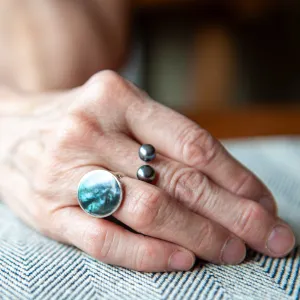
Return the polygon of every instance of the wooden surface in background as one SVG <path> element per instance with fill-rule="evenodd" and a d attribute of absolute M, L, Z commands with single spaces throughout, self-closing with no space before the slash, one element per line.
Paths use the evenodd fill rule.
<path fill-rule="evenodd" d="M 230 138 L 239 137 L 258 136 L 281 135 L 300 135 L 300 107 L 293 108 L 251 108 L 209 111 L 203 112 L 196 114 L 192 114 L 186 115 L 198 123 L 202 127 L 206 129 L 216 137 L 219 138 Z"/>

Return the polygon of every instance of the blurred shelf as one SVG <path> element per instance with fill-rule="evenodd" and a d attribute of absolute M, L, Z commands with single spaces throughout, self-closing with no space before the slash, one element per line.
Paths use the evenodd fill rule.
<path fill-rule="evenodd" d="M 203 111 L 197 114 L 187 114 L 187 116 L 194 120 L 202 127 L 206 129 L 216 137 L 221 138 L 248 137 L 259 136 L 282 135 L 300 135 L 300 107 L 280 107 L 262 108 L 256 107 L 250 108 L 218 110 L 214 111 Z"/>

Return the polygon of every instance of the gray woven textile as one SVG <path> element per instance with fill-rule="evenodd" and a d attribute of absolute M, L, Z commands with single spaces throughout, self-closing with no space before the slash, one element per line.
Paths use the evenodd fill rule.
<path fill-rule="evenodd" d="M 78 250 L 58 243 L 42 236 L 22 224 L 4 205 L 0 204 L 0 299 L 107 299 L 270 299 L 300 299 L 300 249 L 294 250 L 289 257 L 282 259 L 273 259 L 254 253 L 250 253 L 249 258 L 239 266 L 218 266 L 210 264 L 198 265 L 191 271 L 187 272 L 159 273 L 141 273 L 100 263 Z M 237 141 L 225 142 L 231 152 L 259 175 L 268 185 L 276 196 L 279 202 L 279 212 L 293 227 L 296 232 L 299 242 L 300 223 L 300 140 L 281 138 L 282 139 Z"/>

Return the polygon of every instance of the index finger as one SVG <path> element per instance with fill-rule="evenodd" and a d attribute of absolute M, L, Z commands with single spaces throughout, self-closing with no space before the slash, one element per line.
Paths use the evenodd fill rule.
<path fill-rule="evenodd" d="M 136 101 L 128 108 L 126 116 L 127 126 L 136 139 L 143 143 L 153 144 L 160 153 L 199 170 L 204 173 L 216 183 L 236 195 L 248 198 L 258 202 L 270 212 L 276 214 L 276 206 L 273 196 L 263 183 L 251 172 L 229 154 L 219 141 L 218 141 L 204 129 L 194 122 L 182 115 L 152 100 L 140 101 Z"/>

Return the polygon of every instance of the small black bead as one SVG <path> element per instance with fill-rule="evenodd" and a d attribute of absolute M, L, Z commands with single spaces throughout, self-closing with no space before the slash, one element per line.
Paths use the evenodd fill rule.
<path fill-rule="evenodd" d="M 139 150 L 139 155 L 140 159 L 141 159 L 146 162 L 152 161 L 156 156 L 156 151 L 154 147 L 152 145 L 148 144 L 145 144 L 141 146 Z"/>
<path fill-rule="evenodd" d="M 153 182 L 156 176 L 155 170 L 150 166 L 148 165 L 144 165 L 140 167 L 137 172 L 137 178 L 142 181 L 148 182 L 149 183 Z"/>

